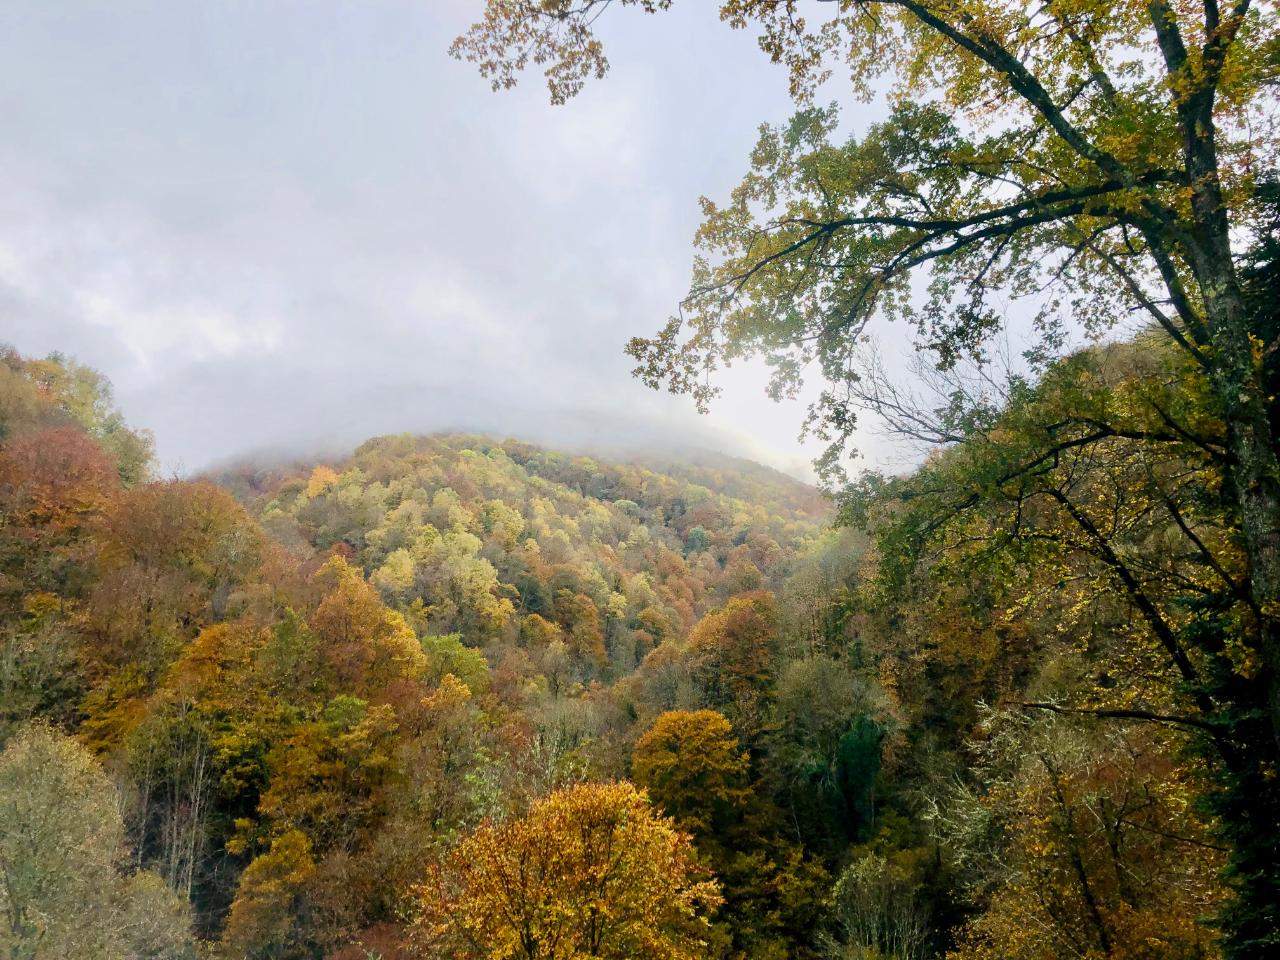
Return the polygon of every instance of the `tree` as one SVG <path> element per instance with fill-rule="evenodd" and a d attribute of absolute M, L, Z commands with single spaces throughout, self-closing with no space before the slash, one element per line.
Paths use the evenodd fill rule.
<path fill-rule="evenodd" d="M 7 617 L 7 622 L 0 629 L 0 744 L 5 742 L 16 726 L 37 716 L 67 718 L 74 714 L 81 690 L 76 661 L 75 634 L 62 620 L 62 601 L 54 593 L 40 592 L 26 595 L 21 613 Z"/>
<path fill-rule="evenodd" d="M 96 761 L 76 742 L 38 723 L 21 729 L 9 742 L 0 758 L 0 951 L 13 960 L 59 960 L 71 956 L 88 960 L 132 960 L 137 957 L 174 960 L 195 955 L 185 905 L 152 873 L 129 874 L 124 870 L 128 854 L 116 791 Z"/>
<path fill-rule="evenodd" d="M 140 858 L 148 857 L 162 873 L 166 884 L 189 900 L 202 875 L 209 829 L 208 818 L 214 789 L 210 739 L 205 718 L 187 702 L 177 700 L 153 711 L 131 736 L 127 744 L 128 766 L 138 796 L 130 829 L 138 838 Z"/>
<path fill-rule="evenodd" d="M 718 938 L 712 955 L 735 958 L 805 957 L 821 893 L 828 879 L 820 864 L 805 858 L 802 849 L 786 840 L 793 828 L 769 800 L 759 795 L 750 781 L 750 765 L 726 718 L 713 710 L 675 711 L 664 712 L 637 742 L 631 759 L 634 777 L 681 828 L 690 830 L 701 854 L 714 869 L 722 885 L 725 900 L 714 927 Z"/>
<path fill-rule="evenodd" d="M 106 668 L 129 660 L 139 666 L 148 682 L 153 681 L 170 664 L 203 623 L 221 619 L 238 591 L 258 573 L 266 548 L 265 537 L 243 508 L 226 492 L 206 482 L 174 481 L 145 484 L 122 492 L 102 515 L 93 532 L 97 550 L 96 580 L 90 596 L 90 648 L 97 665 Z"/>
<path fill-rule="evenodd" d="M 416 892 L 420 915 L 415 927 L 424 955 L 491 960 L 557 960 L 573 958 L 680 960 L 705 956 L 706 914 L 720 902 L 716 884 L 702 876 L 693 859 L 688 837 L 654 812 L 645 795 L 626 782 L 583 784 L 560 790 L 534 803 L 526 816 L 504 823 L 487 822 L 465 838 Z"/>
<path fill-rule="evenodd" d="M 119 493 L 91 529 L 96 556 L 82 631 L 81 656 L 92 688 L 81 707 L 87 716 L 83 732 L 96 750 L 120 745 L 146 711 L 146 700 L 203 626 L 224 618 L 232 607 L 247 603 L 246 589 L 259 584 L 264 556 L 269 553 L 263 533 L 231 495 L 206 482 L 172 481 L 144 484 Z"/>
<path fill-rule="evenodd" d="M 223 933 L 223 943 L 229 956 L 268 960 L 288 955 L 287 951 L 300 935 L 297 929 L 296 904 L 305 883 L 316 870 L 310 842 L 302 831 L 291 830 L 275 838 L 269 851 L 256 858 L 244 872 Z"/>
<path fill-rule="evenodd" d="M 1215 934 L 1202 920 L 1215 909 L 1223 891 L 1214 878 L 1223 860 L 1189 798 L 1195 769 L 1173 762 L 1178 734 L 1151 724 L 1105 724 L 1093 718 L 989 713 L 978 750 L 977 783 L 955 786 L 934 808 L 932 820 L 959 872 L 962 888 L 987 907 L 960 932 L 956 960 L 1029 959 L 1050 956 L 1197 958 L 1216 955 Z"/>
<path fill-rule="evenodd" d="M 871 822 L 873 788 L 879 772 L 884 730 L 870 717 L 874 704 L 869 686 L 854 676 L 848 665 L 825 656 L 796 660 L 788 665 L 778 683 L 775 702 L 770 714 L 767 767 L 778 783 L 778 800 L 789 809 L 797 828 L 811 845 L 842 844 L 865 833 Z"/>
<path fill-rule="evenodd" d="M 24 358 L 10 347 L 0 344 L 0 441 L 11 439 L 22 433 L 43 428 L 75 425 L 96 440 L 114 464 L 119 481 L 128 487 L 146 481 L 150 477 L 153 442 L 150 432 L 130 430 L 118 409 L 114 408 L 112 386 L 105 376 L 56 353 L 42 360 Z"/>
<path fill-rule="evenodd" d="M 360 833 L 368 833 L 380 819 L 386 802 L 387 781 L 395 775 L 394 750 L 397 728 L 392 708 L 385 704 L 372 707 L 358 698 L 344 693 L 330 700 L 318 722 L 296 724 L 267 755 L 271 783 L 259 800 L 258 811 L 263 819 L 275 825 L 304 830 L 320 854 L 336 846 L 352 846 Z"/>
<path fill-rule="evenodd" d="M 834 960 L 869 960 L 874 957 L 889 960 L 920 960 L 928 955 L 928 916 L 911 881 L 882 856 L 872 853 L 859 857 L 842 872 L 832 892 L 832 910 L 836 931 L 826 942 L 826 954 Z"/>
<path fill-rule="evenodd" d="M 310 620 L 310 625 L 320 642 L 322 654 L 339 688 L 356 692 L 377 691 L 398 677 L 420 678 L 426 668 L 426 658 L 419 642 L 401 614 L 387 609 L 372 586 L 365 581 L 359 570 L 339 557 L 332 557 L 313 577 L 313 584 L 325 592 Z"/>
<path fill-rule="evenodd" d="M 699 621 L 689 635 L 689 660 L 694 679 L 702 688 L 708 705 L 722 710 L 749 744 L 761 730 L 765 706 L 773 683 L 773 662 L 776 652 L 776 605 L 772 594 L 766 591 L 758 591 L 731 598 L 725 605 L 711 611 Z"/>
<path fill-rule="evenodd" d="M 1200 408 L 1220 421 L 1224 495 L 1243 551 L 1244 569 L 1233 581 L 1251 616 L 1219 626 L 1221 642 L 1247 649 L 1262 697 L 1240 707 L 1264 716 L 1270 747 L 1256 744 L 1235 779 L 1263 789 L 1276 778 L 1280 731 L 1280 419 L 1275 415 L 1277 330 L 1249 304 L 1250 279 L 1237 244 L 1265 228 L 1277 146 L 1268 121 L 1280 21 L 1248 0 L 1170 2 L 999 4 L 984 0 L 840 0 L 815 24 L 800 16 L 800 0 L 724 0 L 721 15 L 736 27 L 757 26 L 765 53 L 787 66 L 801 110 L 788 126 L 763 131 L 748 175 L 723 207 L 706 200 L 692 289 L 680 312 L 655 338 L 635 338 L 629 346 L 642 381 L 692 395 L 703 408 L 716 394 L 710 374 L 729 361 L 760 354 L 772 365 L 771 394 L 795 394 L 805 366 L 816 363 L 828 383 L 808 422 L 832 444 L 822 463 L 834 478 L 860 408 L 897 413 L 913 435 L 939 443 L 958 442 L 987 411 L 954 397 L 939 433 L 859 378 L 858 346 L 873 317 L 902 320 L 916 328 L 916 344 L 941 370 L 986 363 L 993 340 L 1008 329 L 1006 303 L 1014 302 L 1039 335 L 1027 358 L 1041 372 L 1079 329 L 1096 335 L 1136 311 L 1204 378 Z M 483 19 L 455 43 L 454 54 L 476 61 L 497 86 L 510 86 L 529 60 L 544 67 L 554 100 L 563 101 L 608 65 L 591 28 L 609 0 L 488 1 Z M 1227 918 L 1232 956 L 1262 956 L 1275 950 L 1280 851 L 1273 844 L 1235 867 L 1247 903 Z M 814 92 L 838 65 L 864 96 L 891 78 L 888 117 L 860 137 L 838 142 L 836 111 L 812 106 Z M 1254 835 L 1247 803 L 1227 803 L 1228 832 L 1245 842 Z M 1054 438 L 1045 456 L 1113 439 L 1082 431 Z M 670 0 L 623 0 L 650 13 L 670 7 Z"/>
<path fill-rule="evenodd" d="M 889 482 L 868 478 L 844 504 L 851 515 L 870 506 L 879 542 L 882 579 L 901 586 L 925 567 L 934 598 L 958 594 L 972 607 L 980 592 L 1014 634 L 1033 633 L 1037 656 L 1093 678 L 1061 685 L 1049 699 L 1034 697 L 1027 708 L 1177 726 L 1194 733 L 1193 745 L 1210 761 L 1200 795 L 1220 818 L 1220 835 L 1232 848 L 1227 873 L 1238 895 L 1223 907 L 1228 949 L 1245 957 L 1274 941 L 1280 880 L 1280 847 L 1262 825 L 1274 821 L 1280 808 L 1275 775 L 1280 759 L 1267 714 L 1270 678 L 1255 638 L 1257 617 L 1248 588 L 1249 565 L 1223 459 L 1227 428 L 1198 402 L 1209 388 L 1203 372 L 1162 342 L 1140 341 L 1082 351 L 1015 391 L 1002 409 L 965 428 L 965 440 L 910 477 Z M 1006 673 L 1017 671 L 1023 652 L 1000 650 Z M 979 663 L 971 643 L 957 651 L 944 641 L 937 648 Z M 950 615 L 949 634 L 963 637 L 962 618 Z"/>
<path fill-rule="evenodd" d="M 836 144 L 832 113 L 805 108 L 787 128 L 766 131 L 753 156 L 753 170 L 724 209 L 708 201 L 691 297 L 683 315 L 655 339 L 631 342 L 642 379 L 709 401 L 715 392 L 702 375 L 736 356 L 764 353 L 775 367 L 774 394 L 792 392 L 805 362 L 815 360 L 837 388 L 857 384 L 848 360 L 864 327 L 876 310 L 911 322 L 944 366 L 976 353 L 1003 318 L 993 304 L 998 295 L 1049 296 L 1036 315 L 1047 350 L 1061 345 L 1070 310 L 1091 326 L 1114 323 L 1131 309 L 1141 310 L 1206 371 L 1224 415 L 1259 607 L 1280 599 L 1280 482 L 1262 366 L 1257 357 L 1242 276 L 1230 235 L 1258 221 L 1254 187 L 1275 156 L 1273 141 L 1248 132 L 1269 104 L 1267 53 L 1280 43 L 1275 20 L 1241 0 L 1224 10 L 1213 0 L 1182 10 L 1162 1 L 1107 7 L 935 3 L 930 0 L 843 1 L 816 26 L 799 16 L 800 1 L 726 0 L 721 15 L 734 26 L 760 25 L 765 52 L 790 66 L 793 91 L 804 105 L 840 59 L 861 91 L 882 74 L 894 78 L 891 117 L 858 141 Z M 604 0 L 491 1 L 482 20 L 455 43 L 454 54 L 473 60 L 502 87 L 531 60 L 545 66 L 554 99 L 563 100 L 608 66 L 591 28 Z M 847 440 L 859 391 L 826 393 L 814 413 L 838 440 Z M 908 296 L 907 282 L 922 267 L 934 280 L 924 299 Z M 1269 663 L 1280 664 L 1275 624 L 1264 627 Z M 627 0 L 650 13 L 670 6 L 670 0 Z M 1280 672 L 1272 719 L 1280 735 Z M 753 210 L 781 211 L 762 223 Z"/>
<path fill-rule="evenodd" d="M 555 597 L 556 610 L 567 637 L 569 649 L 577 661 L 589 669 L 599 670 L 608 662 L 599 612 L 590 597 L 582 593 L 575 593 L 569 590 L 559 590 Z"/>
<path fill-rule="evenodd" d="M 38 591 L 61 592 L 81 586 L 86 565 L 84 547 L 89 527 L 108 505 L 119 484 L 110 460 L 91 438 L 75 427 L 63 426 L 28 432 L 7 441 L 0 449 L 0 578 L 0 601 L 7 607 L 21 606 L 21 594 Z"/>
<path fill-rule="evenodd" d="M 726 812 L 742 802 L 750 792 L 746 785 L 748 766 L 746 755 L 741 752 L 728 720 L 721 714 L 711 710 L 671 711 L 662 714 L 637 742 L 632 755 L 633 776 L 638 784 L 647 790 L 657 803 L 683 827 L 695 834 L 710 833 L 723 822 Z"/>

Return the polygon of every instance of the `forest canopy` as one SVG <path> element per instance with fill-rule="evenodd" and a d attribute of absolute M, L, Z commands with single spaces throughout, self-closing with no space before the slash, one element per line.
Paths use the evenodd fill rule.
<path fill-rule="evenodd" d="M 819 465 L 847 506 L 843 517 L 877 527 L 897 584 L 922 567 L 974 555 L 1002 564 L 1015 594 L 1034 595 L 1035 564 L 1057 558 L 1061 590 L 1082 586 L 1077 608 L 1090 616 L 1114 590 L 1140 624 L 1114 654 L 1174 670 L 1173 696 L 1116 703 L 1108 669 L 1106 692 L 1029 702 L 1028 710 L 1169 725 L 1195 731 L 1215 785 L 1199 795 L 1219 820 L 1235 899 L 1220 916 L 1229 956 L 1266 956 L 1277 947 L 1280 864 L 1269 832 L 1280 808 L 1280 450 L 1274 317 L 1276 196 L 1275 82 L 1279 24 L 1273 4 L 1235 3 L 1006 4 L 920 0 L 838 0 L 821 8 L 795 0 L 724 0 L 720 18 L 753 33 L 766 56 L 786 68 L 797 111 L 789 123 L 763 127 L 746 174 L 726 200 L 703 199 L 691 286 L 676 315 L 656 336 L 633 338 L 627 346 L 643 383 L 689 395 L 703 410 L 717 396 L 717 371 L 747 356 L 766 360 L 774 397 L 793 396 L 815 372 L 823 388 L 806 424 L 831 444 Z M 563 103 L 608 70 L 597 22 L 609 7 L 660 15 L 672 0 L 488 0 L 479 19 L 452 47 L 500 89 L 531 65 L 544 71 L 553 103 Z M 870 413 L 896 431 L 946 452 L 905 483 L 864 476 L 848 486 L 842 458 L 860 416 Z M 902 325 L 936 394 L 923 400 L 868 356 L 867 335 L 887 322 Z M 877 100 L 881 118 L 848 136 L 840 132 L 837 106 L 818 102 L 833 91 L 841 99 Z M 1034 335 L 1020 358 L 1001 364 L 1000 345 L 1028 328 Z M 1114 937 L 1091 907 L 1097 951 L 1113 953 Z M 903 506 L 895 517 L 868 507 L 885 496 Z"/>
<path fill-rule="evenodd" d="M 775 399 L 821 382 L 807 425 L 827 441 L 822 491 L 765 467 L 716 454 L 601 456 L 464 433 L 376 436 L 344 455 L 242 463 L 189 479 L 158 476 L 150 434 L 125 423 L 106 377 L 60 353 L 39 359 L 0 349 L 0 950 L 16 960 L 182 960 L 622 960 L 1050 960 L 1266 960 L 1280 949 L 1280 343 L 1274 93 L 1279 46 L 1275 9 L 1243 1 L 997 4 L 982 0 L 722 0 L 720 14 L 787 69 L 796 115 L 762 130 L 739 187 L 703 204 L 690 290 L 665 328 L 628 343 L 641 382 L 712 404 L 725 366 L 762 357 Z M 608 70 L 598 18 L 667 12 L 676 0 L 476 0 L 478 20 L 452 47 L 500 89 L 534 66 L 562 105 Z M 927 449 L 909 470 L 847 474 L 845 454 L 859 416 Z M 899 329 L 924 382 L 914 386 L 876 362 L 869 335 Z M 832 93 L 880 100 L 880 120 L 846 133 Z M 1032 334 L 1020 358 L 996 349 L 1016 328 Z"/>
<path fill-rule="evenodd" d="M 6 941 L 32 958 L 57 957 L 69 942 L 89 956 L 128 957 L 141 936 L 167 956 L 311 958 L 643 956 L 1040 958 L 1069 948 L 1102 956 L 1217 956 L 1223 944 L 1210 921 L 1236 907 L 1221 749 L 1243 735 L 1205 715 L 1179 664 L 1235 684 L 1257 677 L 1246 650 L 1214 649 L 1196 639 L 1231 606 L 1186 607 L 1189 589 L 1212 598 L 1239 566 L 1226 517 L 1202 491 L 1218 486 L 1208 454 L 1190 442 L 1156 464 L 1127 436 L 1027 478 L 1003 478 L 1008 464 L 1039 448 L 1040 415 L 1113 404 L 1137 416 L 1159 370 L 1170 392 L 1188 379 L 1157 341 L 1140 340 L 1073 356 L 999 414 L 999 428 L 956 445 L 908 476 L 867 480 L 830 507 L 811 487 L 738 460 L 612 462 L 475 436 L 379 437 L 340 461 L 226 470 L 215 479 L 124 482 L 117 455 L 84 424 L 65 420 L 54 377 L 31 405 L 7 404 L 0 469 L 5 538 L 0 839 L 52 878 L 33 887 L 5 873 Z M 1170 501 L 1209 554 L 1163 549 L 1163 565 L 1143 564 L 1136 594 L 1071 512 L 1089 519 L 1117 557 L 1187 534 L 1149 508 Z M 63 804 L 37 835 L 24 813 L 41 789 Z M 12 355 L 19 395 L 28 394 L 27 361 Z M 117 825 L 82 840 L 86 819 Z M 93 899 L 67 892 L 95 875 Z M 57 905 L 76 895 L 83 915 Z"/>

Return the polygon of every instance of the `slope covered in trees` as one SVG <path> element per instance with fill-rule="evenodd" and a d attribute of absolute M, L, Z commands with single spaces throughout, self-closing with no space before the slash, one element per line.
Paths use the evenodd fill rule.
<path fill-rule="evenodd" d="M 73 832 L 96 803 L 122 810 L 121 841 L 104 835 L 100 853 L 83 848 L 83 869 L 142 875 L 189 904 L 191 936 L 230 956 L 321 956 L 367 942 L 387 951 L 409 948 L 416 889 L 469 831 L 534 813 L 537 802 L 576 783 L 626 778 L 632 741 L 663 709 L 714 700 L 758 731 L 769 664 L 785 620 L 773 596 L 807 570 L 809 590 L 796 592 L 794 641 L 811 647 L 827 627 L 813 578 L 822 578 L 830 508 L 810 487 L 742 462 L 610 464 L 477 437 L 387 438 L 369 442 L 344 462 L 191 481 L 149 480 L 146 436 L 128 431 L 111 407 L 106 380 L 58 357 L 36 362 L 5 354 L 0 482 L 3 577 L 2 727 L 6 761 L 22 770 L 34 742 L 50 755 L 48 792 L 64 781 L 84 785 L 83 808 L 52 827 Z M 21 879 L 6 874 L 1 885 L 11 918 L 4 934 L 16 956 L 53 956 L 80 933 L 47 884 L 24 906 Z M 22 784 L 5 786 L 5 836 L 37 860 L 80 848 L 74 834 L 28 836 Z M 695 944 L 721 888 L 706 865 L 690 863 L 689 929 L 671 930 L 671 944 Z M 741 866 L 767 902 L 784 867 L 766 859 Z M 81 943 L 87 955 L 130 956 L 124 927 L 117 939 Z M 690 843 L 678 824 L 658 820 L 653 850 Z M 610 805 L 651 801 L 605 792 L 599 815 L 609 824 Z M 641 901 L 669 910 L 662 889 Z"/>
<path fill-rule="evenodd" d="M 1202 640 L 1214 617 L 1249 615 L 1216 596 L 1239 562 L 1205 442 L 1147 448 L 1136 424 L 1153 403 L 1174 413 L 1187 371 L 1144 339 L 1074 355 L 914 474 L 851 486 L 834 515 L 812 489 L 766 469 L 727 460 L 613 463 L 474 436 L 379 437 L 342 460 L 272 469 L 236 468 L 213 482 L 148 480 L 145 436 L 128 432 L 111 410 L 105 381 L 59 358 L 35 363 L 7 353 L 0 469 L 4 611 L 0 775 L 0 894 L 7 909 L 0 939 L 15 957 L 184 957 L 199 949 L 233 958 L 570 957 L 1217 957 L 1214 917 L 1231 910 L 1239 873 L 1221 873 L 1240 843 L 1217 813 L 1232 797 L 1227 755 L 1249 743 L 1248 715 L 1229 728 L 1202 709 L 1186 667 L 1229 687 L 1255 681 L 1247 650 L 1220 649 Z M 1044 417 L 1128 423 L 1107 447 L 1061 455 L 1043 469 L 1010 473 L 1043 445 Z M 83 382 L 97 392 L 86 406 L 68 385 Z M 1212 448 L 1213 421 L 1197 423 Z"/>
<path fill-rule="evenodd" d="M 386 437 L 363 444 L 348 461 L 303 470 L 291 475 L 226 477 L 223 482 L 239 489 L 271 535 L 304 551 L 338 552 L 360 567 L 388 603 L 401 606 L 434 634 L 461 633 L 473 645 L 517 646 L 520 639 L 565 645 L 578 680 L 626 675 L 665 637 L 685 634 L 705 610 L 732 595 L 782 581 L 797 550 L 819 533 L 830 508 L 814 490 L 766 469 L 725 459 L 715 466 L 617 465 L 552 453 L 524 444 L 461 436 L 417 438 Z"/>
<path fill-rule="evenodd" d="M 827 380 L 810 422 L 829 441 L 834 516 L 812 490 L 766 470 L 720 459 L 611 462 L 473 436 L 379 437 L 344 459 L 185 481 L 151 479 L 149 438 L 122 422 L 103 377 L 64 358 L 0 357 L 0 946 L 12 957 L 406 958 L 1014 958 L 1272 958 L 1280 944 L 1280 392 L 1274 114 L 1277 18 L 1250 3 L 989 4 L 981 0 L 842 0 L 808 23 L 797 0 L 723 0 L 720 13 L 787 67 L 800 110 L 788 125 L 763 130 L 746 178 L 725 204 L 705 203 L 693 288 L 678 319 L 629 345 L 641 380 L 710 402 L 721 365 L 759 355 L 773 368 L 772 392 L 790 394 L 811 365 Z M 502 87 L 533 62 L 562 102 L 608 65 L 593 30 L 607 7 L 661 13 L 672 0 L 492 0 L 454 49 Z M 843 477 L 838 458 L 863 410 L 934 449 L 922 466 L 902 476 Z M 938 396 L 924 403 L 865 357 L 864 331 L 882 319 L 907 321 Z M 889 86 L 884 120 L 842 142 L 836 113 L 811 102 L 835 69 L 864 94 Z M 1019 309 L 1035 335 L 1017 371 L 994 369 L 991 353 Z"/>
<path fill-rule="evenodd" d="M 879 530 L 877 575 L 892 608 L 913 585 L 978 602 L 975 641 L 999 640 L 976 674 L 958 657 L 929 677 L 942 685 L 1035 680 L 1047 657 L 1070 668 L 1044 689 L 1026 689 L 1021 710 L 1179 731 L 1158 755 L 1181 742 L 1205 769 L 1193 793 L 1210 819 L 1231 891 L 1216 917 L 1229 958 L 1271 958 L 1280 947 L 1280 845 L 1273 839 L 1280 811 L 1280 429 L 1275 311 L 1277 211 L 1276 69 L 1280 24 L 1273 5 L 1239 2 L 1000 3 L 941 0 L 721 0 L 721 20 L 753 33 L 764 54 L 786 69 L 797 111 L 788 123 L 763 127 L 746 175 L 725 201 L 704 200 L 690 291 L 664 329 L 628 343 L 642 382 L 690 395 L 702 409 L 717 396 L 716 371 L 747 356 L 771 366 L 770 392 L 790 396 L 814 373 L 823 384 L 807 423 L 831 444 L 820 465 L 835 487 L 845 487 L 842 458 L 860 415 L 870 412 L 937 451 L 937 460 L 906 481 L 862 477 L 845 491 L 848 519 Z M 1019 859 L 1004 842 L 986 848 L 1002 869 L 987 876 L 993 911 L 1011 859 L 1042 873 L 1006 902 L 1007 921 L 987 934 L 994 955 L 1126 955 L 1144 950 L 1129 921 L 1145 912 L 1146 893 L 1179 884 L 1126 866 L 1124 832 L 1135 823 L 1126 802 L 1074 808 L 1060 756 L 1028 746 L 1039 789 L 1050 791 L 1056 836 L 1043 836 Z M 606 11 L 666 12 L 676 0 L 488 0 L 451 50 L 503 89 L 530 66 L 543 72 L 553 102 L 564 103 L 609 68 L 599 26 Z M 868 331 L 894 320 L 938 394 L 923 404 L 867 355 Z M 837 107 L 817 104 L 831 92 L 881 102 L 881 119 L 844 136 Z M 1079 351 L 1079 343 L 1132 337 L 1135 316 L 1148 325 L 1135 349 Z M 1107 836 L 1115 877 L 1090 873 L 1089 840 Z M 1207 949 L 1192 938 L 1178 948 L 1154 935 L 1147 947 L 1164 956 Z M 1171 827 L 1144 824 L 1150 835 L 1204 843 Z M 1144 812 L 1161 808 L 1149 784 L 1138 792 Z M 1074 891 L 1071 905 L 1052 892 L 1063 877 Z M 1012 341 L 1026 345 L 1015 363 L 1000 362 Z M 1045 642 L 1056 634 L 1076 638 L 1069 649 Z"/>

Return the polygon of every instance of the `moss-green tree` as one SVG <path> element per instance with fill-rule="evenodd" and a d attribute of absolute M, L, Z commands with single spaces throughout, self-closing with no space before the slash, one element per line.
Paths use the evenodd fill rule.
<path fill-rule="evenodd" d="M 11 739 L 0 758 L 0 952 L 13 960 L 61 960 L 72 956 L 86 960 L 126 960 L 141 957 L 185 958 L 195 956 L 185 904 L 155 875 L 127 870 L 128 852 L 117 792 L 95 759 L 79 744 L 46 726 L 37 724 L 25 727 Z"/>

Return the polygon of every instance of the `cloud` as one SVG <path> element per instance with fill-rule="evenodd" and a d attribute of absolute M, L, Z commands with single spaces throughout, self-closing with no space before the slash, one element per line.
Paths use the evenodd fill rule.
<path fill-rule="evenodd" d="M 143 0 L 103 7 L 85 0 L 53 4 L 19 0 L 0 23 L 0 296 L 5 338 L 26 352 L 67 351 L 109 374 L 130 420 L 154 429 L 166 465 L 191 471 L 248 450 L 341 447 L 372 435 L 407 430 L 480 429 L 553 443 L 660 442 L 717 447 L 802 472 L 807 455 L 795 442 L 803 407 L 773 408 L 758 370 L 734 377 L 712 418 L 699 418 L 687 400 L 651 393 L 631 378 L 622 345 L 629 336 L 658 329 L 685 291 L 699 194 L 724 195 L 743 172 L 758 122 L 786 117 L 785 82 L 745 35 L 725 30 L 710 5 L 688 4 L 661 18 L 619 14 L 608 25 L 613 74 L 564 108 L 550 107 L 536 75 L 511 94 L 494 95 L 471 67 L 451 61 L 443 51 L 478 7 L 472 2 L 404 3 L 394 0 L 300 4 L 182 4 Z"/>

